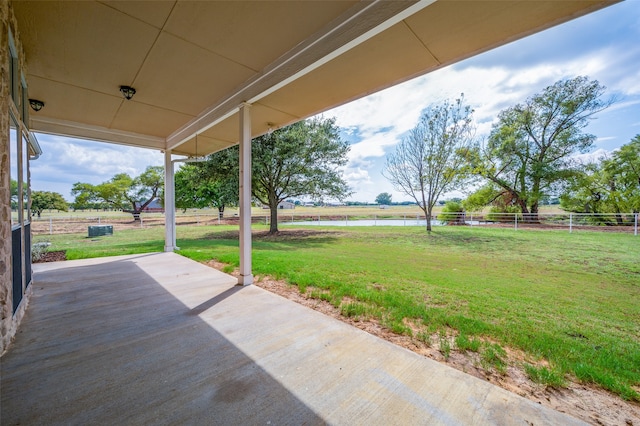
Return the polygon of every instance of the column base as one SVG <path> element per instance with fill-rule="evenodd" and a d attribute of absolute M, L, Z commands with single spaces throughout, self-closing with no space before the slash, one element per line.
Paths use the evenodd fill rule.
<path fill-rule="evenodd" d="M 242 276 L 244 275 L 239 276 L 238 281 L 238 285 L 245 286 L 253 284 L 253 275 L 251 274 Z"/>

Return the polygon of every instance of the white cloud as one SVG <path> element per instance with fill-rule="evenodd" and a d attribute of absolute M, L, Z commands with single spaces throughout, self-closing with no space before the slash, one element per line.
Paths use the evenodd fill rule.
<path fill-rule="evenodd" d="M 600 161 L 604 158 L 608 158 L 610 156 L 611 152 L 601 148 L 589 153 L 579 154 L 574 155 L 573 158 L 579 161 L 580 163 L 585 164 L 592 163 L 596 163 Z"/>
<path fill-rule="evenodd" d="M 614 140 L 617 138 L 612 136 L 608 136 L 606 137 L 601 137 L 597 138 L 596 143 L 600 143 L 605 142 L 610 140 Z"/>
<path fill-rule="evenodd" d="M 74 182 L 82 182 L 97 184 L 108 180 L 118 173 L 126 173 L 132 176 L 136 176 L 143 172 L 149 165 L 163 165 L 163 156 L 159 151 L 95 142 L 73 139 L 64 137 L 41 134 L 37 136 L 44 153 L 38 160 L 31 162 L 32 189 L 60 192 L 66 199 L 71 199 L 70 191 Z"/>
<path fill-rule="evenodd" d="M 632 99 L 624 101 L 618 102 L 617 102 L 610 106 L 606 111 L 607 113 L 611 113 L 616 111 L 619 110 L 630 108 L 636 106 L 640 106 L 640 99 Z"/>
<path fill-rule="evenodd" d="M 368 171 L 364 169 L 360 168 L 350 168 L 343 173 L 343 177 L 349 184 L 351 186 L 358 184 L 363 184 L 370 183 L 371 179 Z"/>

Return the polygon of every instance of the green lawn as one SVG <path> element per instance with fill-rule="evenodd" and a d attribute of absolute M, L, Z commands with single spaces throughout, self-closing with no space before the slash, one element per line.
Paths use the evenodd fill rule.
<path fill-rule="evenodd" d="M 374 317 L 396 332 L 411 333 L 405 319 L 424 326 L 425 332 L 456 336 L 454 348 L 476 351 L 495 368 L 504 368 L 504 346 L 526 352 L 530 364 L 523 366 L 532 379 L 554 386 L 562 383 L 565 377 L 598 384 L 628 399 L 640 399 L 640 238 L 629 234 L 582 232 L 571 234 L 560 231 L 519 231 L 478 227 L 439 227 L 428 236 L 422 228 L 379 227 L 365 228 L 312 228 L 300 237 L 287 236 L 288 226 L 283 236 L 254 238 L 253 273 L 283 279 L 341 307 L 343 314 Z M 69 259 L 163 250 L 163 229 L 140 229 L 94 240 L 76 235 L 36 237 L 36 241 L 52 241 L 52 250 L 65 249 Z M 215 259 L 233 265 L 238 265 L 237 227 L 188 227 L 178 228 L 178 244 L 183 255 L 201 261 Z"/>

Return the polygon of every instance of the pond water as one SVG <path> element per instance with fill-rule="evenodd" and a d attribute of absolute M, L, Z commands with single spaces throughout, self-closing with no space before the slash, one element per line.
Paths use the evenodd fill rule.
<path fill-rule="evenodd" d="M 281 222 L 282 225 L 311 226 L 419 226 L 426 227 L 426 220 L 406 219 L 378 219 L 376 220 L 327 220 L 305 221 L 295 221 Z M 431 221 L 432 226 L 441 226 L 446 225 L 436 219 Z M 467 221 L 467 225 L 475 225 L 480 224 L 476 221 Z"/>

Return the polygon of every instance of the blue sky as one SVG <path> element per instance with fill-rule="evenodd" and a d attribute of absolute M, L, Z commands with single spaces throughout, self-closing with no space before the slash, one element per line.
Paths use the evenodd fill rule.
<path fill-rule="evenodd" d="M 407 196 L 396 191 L 382 175 L 385 157 L 417 122 L 421 111 L 430 104 L 454 99 L 464 92 L 466 102 L 475 110 L 476 134 L 480 139 L 489 133 L 492 123 L 500 111 L 519 102 L 561 79 L 584 75 L 597 80 L 606 87 L 606 96 L 615 96 L 617 100 L 613 106 L 597 115 L 587 130 L 598 138 L 589 157 L 601 156 L 628 142 L 640 132 L 640 0 L 629 0 L 480 55 L 324 113 L 325 117 L 336 117 L 345 137 L 351 144 L 350 161 L 343 173 L 354 193 L 349 199 L 372 202 L 380 192 L 391 192 L 394 201 L 409 200 Z M 32 190 L 56 191 L 72 202 L 70 191 L 74 182 L 102 183 L 121 171 L 137 176 L 149 165 L 163 165 L 163 156 L 161 152 L 40 134 L 38 139 L 45 153 L 32 166 Z"/>

